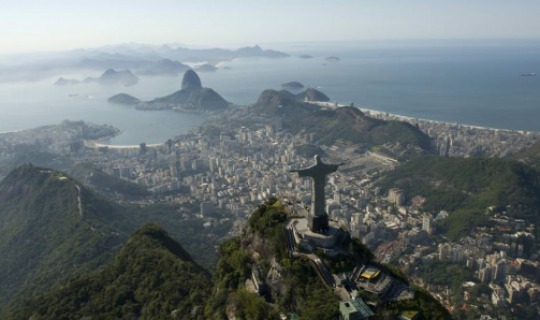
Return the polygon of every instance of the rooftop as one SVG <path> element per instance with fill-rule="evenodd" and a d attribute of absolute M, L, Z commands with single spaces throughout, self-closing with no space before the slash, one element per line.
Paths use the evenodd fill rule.
<path fill-rule="evenodd" d="M 410 320 L 417 319 L 418 317 L 419 312 L 418 311 L 408 310 L 407 311 L 403 311 L 399 316 L 399 319 L 402 320 Z"/>
<path fill-rule="evenodd" d="M 370 280 L 376 278 L 381 272 L 382 271 L 377 268 L 373 267 L 369 267 L 368 269 L 363 272 L 362 273 L 360 276 L 365 279 Z"/>
<path fill-rule="evenodd" d="M 373 311 L 367 306 L 361 298 L 357 298 L 347 301 L 340 301 L 340 311 L 342 315 L 346 315 L 346 319 L 365 319 L 374 315 Z M 349 315 L 354 315 L 353 317 L 349 317 Z"/>

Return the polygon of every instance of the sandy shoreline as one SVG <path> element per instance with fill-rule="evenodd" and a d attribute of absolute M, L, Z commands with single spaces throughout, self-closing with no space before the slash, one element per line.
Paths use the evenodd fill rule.
<path fill-rule="evenodd" d="M 445 121 L 411 117 L 409 116 L 400 115 L 378 110 L 361 107 L 356 107 L 361 111 L 367 115 L 375 118 L 379 117 L 386 120 L 390 119 L 394 119 L 411 123 L 418 122 L 427 122 L 435 124 L 442 124 L 481 130 L 497 131 L 514 132 L 524 134 L 530 132 L 536 132 L 538 131 L 521 130 L 500 128 L 488 127 Z M 331 109 L 335 109 L 337 107 L 346 107 L 351 105 L 340 104 L 335 102 L 326 102 L 314 101 L 309 103 L 315 104 L 319 106 L 324 107 Z"/>
<path fill-rule="evenodd" d="M 418 118 L 400 115 L 390 113 L 382 111 L 364 108 L 357 108 L 369 116 L 379 116 L 382 118 L 390 118 L 397 119 L 402 121 L 411 122 L 428 122 L 436 124 L 442 124 L 451 125 L 468 128 L 482 130 L 497 131 L 514 132 L 524 134 L 530 132 L 535 132 L 537 131 L 520 130 L 499 128 L 487 127 L 475 125 L 465 124 L 453 122 L 444 121 Z"/>
<path fill-rule="evenodd" d="M 106 147 L 112 149 L 125 149 L 140 148 L 140 145 L 136 144 L 137 145 L 112 145 L 100 143 L 92 142 L 87 142 L 88 146 L 91 147 L 97 148 Z M 146 144 L 146 148 L 162 146 L 165 144 L 163 143 L 159 143 L 157 144 Z"/>

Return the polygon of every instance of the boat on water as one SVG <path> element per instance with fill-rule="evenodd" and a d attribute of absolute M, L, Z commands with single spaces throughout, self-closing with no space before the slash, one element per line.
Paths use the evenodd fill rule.
<path fill-rule="evenodd" d="M 536 76 L 536 73 L 524 73 L 520 75 L 523 76 L 528 77 L 535 76 Z"/>

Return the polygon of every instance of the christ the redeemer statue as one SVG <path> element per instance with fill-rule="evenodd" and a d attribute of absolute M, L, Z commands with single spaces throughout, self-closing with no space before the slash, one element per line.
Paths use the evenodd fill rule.
<path fill-rule="evenodd" d="M 314 156 L 316 163 L 315 164 L 303 169 L 295 170 L 291 170 L 291 172 L 297 172 L 300 177 L 312 177 L 311 194 L 311 210 L 310 215 L 308 218 L 308 225 L 312 232 L 324 232 L 328 227 L 328 216 L 325 211 L 325 190 L 326 176 L 331 173 L 336 172 L 340 164 L 326 164 L 322 162 L 319 155 Z"/>

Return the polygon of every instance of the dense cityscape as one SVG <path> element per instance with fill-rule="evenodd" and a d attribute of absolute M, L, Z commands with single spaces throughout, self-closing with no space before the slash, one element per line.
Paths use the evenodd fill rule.
<path fill-rule="evenodd" d="M 538 282 L 538 253 L 525 249 L 535 242 L 533 231 L 535 226 L 529 222 L 508 217 L 505 213 L 486 208 L 486 213 L 494 224 L 491 228 L 479 227 L 466 237 L 454 242 L 437 235 L 435 223 L 448 216 L 448 212 L 423 212 L 422 205 L 426 199 L 416 195 L 405 195 L 401 189 L 393 188 L 383 194 L 377 184 L 377 176 L 400 165 L 398 160 L 373 152 L 359 153 L 355 145 L 317 146 L 312 134 L 301 134 L 294 136 L 281 128 L 279 120 L 266 120 L 262 117 L 249 115 L 242 108 L 220 115 L 213 115 L 200 129 L 181 135 L 160 145 L 110 146 L 96 143 L 96 138 L 116 134 L 115 129 L 107 126 L 94 126 L 79 122 L 66 122 L 57 126 L 1 135 L 0 160 L 5 163 L 14 157 L 16 144 L 28 143 L 77 163 L 90 162 L 107 173 L 151 190 L 152 196 L 140 199 L 116 199 L 143 205 L 155 202 L 186 204 L 200 208 L 195 212 L 183 212 L 188 217 L 197 216 L 206 227 L 233 220 L 229 237 L 240 233 L 250 214 L 260 203 L 273 196 L 308 206 L 310 201 L 310 181 L 291 174 L 290 170 L 310 165 L 312 154 L 321 153 L 331 162 L 345 162 L 337 172 L 329 176 L 326 187 L 326 210 L 331 220 L 372 249 L 380 262 L 397 265 L 410 276 L 414 284 L 427 289 L 450 310 L 473 308 L 490 311 L 490 306 L 505 307 L 538 302 L 540 286 Z M 481 151 L 490 156 L 501 156 L 523 151 L 537 141 L 538 135 L 534 133 L 487 129 L 409 119 L 432 136 L 435 142 L 450 141 L 443 153 L 455 156 L 468 156 Z M 458 264 L 473 274 L 479 284 L 473 282 L 463 283 L 463 297 L 446 286 L 434 284 L 422 277 L 419 266 L 430 261 Z M 480 285 L 489 286 L 491 295 L 472 293 Z M 389 118 L 395 116 L 373 112 L 375 116 Z M 493 233 L 502 233 L 504 237 L 495 239 Z M 241 119 L 250 126 L 237 126 Z"/>
<path fill-rule="evenodd" d="M 279 320 L 533 320 L 540 319 L 540 37 L 540 1 L 340 1 L 307 0 L 262 2 L 244 1 L 95 1 L 87 3 L 72 1 L 14 1 L 2 6 L 0 53 L 0 319 L 19 320 L 74 319 Z"/>

